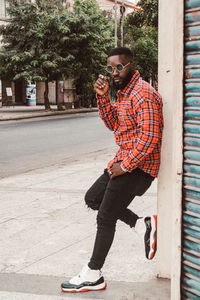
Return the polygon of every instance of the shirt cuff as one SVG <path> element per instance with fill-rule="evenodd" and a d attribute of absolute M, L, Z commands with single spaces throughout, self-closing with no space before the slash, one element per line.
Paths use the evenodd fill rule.
<path fill-rule="evenodd" d="M 125 172 L 129 172 L 128 171 L 124 166 L 123 168 L 123 163 L 122 161 L 120 165 L 121 169 Z"/>
<path fill-rule="evenodd" d="M 99 103 L 107 102 L 109 99 L 109 93 L 108 92 L 106 93 L 105 94 L 101 96 L 97 94 L 96 93 L 96 97 Z"/>

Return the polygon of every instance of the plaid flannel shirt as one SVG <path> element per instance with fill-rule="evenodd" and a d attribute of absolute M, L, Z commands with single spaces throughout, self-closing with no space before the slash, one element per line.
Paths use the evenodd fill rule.
<path fill-rule="evenodd" d="M 157 177 L 160 165 L 160 157 L 162 136 L 163 126 L 164 124 L 162 112 L 162 99 L 158 92 L 146 82 L 142 80 L 138 71 L 136 71 L 128 85 L 123 90 L 119 90 L 117 94 L 117 101 L 113 106 L 111 103 L 110 98 L 108 93 L 102 96 L 97 95 L 97 100 L 100 117 L 108 128 L 114 132 L 116 144 L 120 147 L 115 156 L 107 165 L 108 171 L 112 165 L 117 162 L 121 162 L 121 167 L 129 173 L 137 167 L 154 177 Z"/>

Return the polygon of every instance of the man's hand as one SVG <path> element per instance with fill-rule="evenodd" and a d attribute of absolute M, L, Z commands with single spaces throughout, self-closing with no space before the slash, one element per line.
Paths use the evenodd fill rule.
<path fill-rule="evenodd" d="M 109 85 L 108 81 L 106 77 L 102 75 L 99 75 L 98 79 L 97 80 L 94 85 L 94 89 L 97 94 L 101 96 L 102 96 L 107 93 L 109 89 Z"/>
<path fill-rule="evenodd" d="M 126 172 L 123 171 L 120 166 L 121 162 L 120 162 L 113 164 L 113 165 L 110 169 L 110 170 L 109 174 L 111 179 L 116 178 L 114 177 L 120 176 L 126 173 Z"/>

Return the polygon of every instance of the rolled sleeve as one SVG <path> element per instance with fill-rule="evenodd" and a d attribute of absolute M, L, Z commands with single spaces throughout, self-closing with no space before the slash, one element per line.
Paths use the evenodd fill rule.
<path fill-rule="evenodd" d="M 100 117 L 103 121 L 107 128 L 113 131 L 117 128 L 118 124 L 117 109 L 114 105 L 112 105 L 110 100 L 109 93 L 104 94 L 106 95 L 101 96 L 97 95 L 97 103 Z"/>

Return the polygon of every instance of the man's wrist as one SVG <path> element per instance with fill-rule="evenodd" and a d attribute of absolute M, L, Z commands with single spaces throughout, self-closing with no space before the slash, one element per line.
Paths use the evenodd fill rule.
<path fill-rule="evenodd" d="M 120 165 L 121 169 L 125 172 L 129 172 L 128 171 L 127 169 L 123 167 L 122 163 L 122 161 Z"/>
<path fill-rule="evenodd" d="M 108 95 L 109 95 L 108 91 L 105 92 L 105 93 L 101 95 L 96 92 L 96 97 L 99 98 L 104 98 Z"/>

